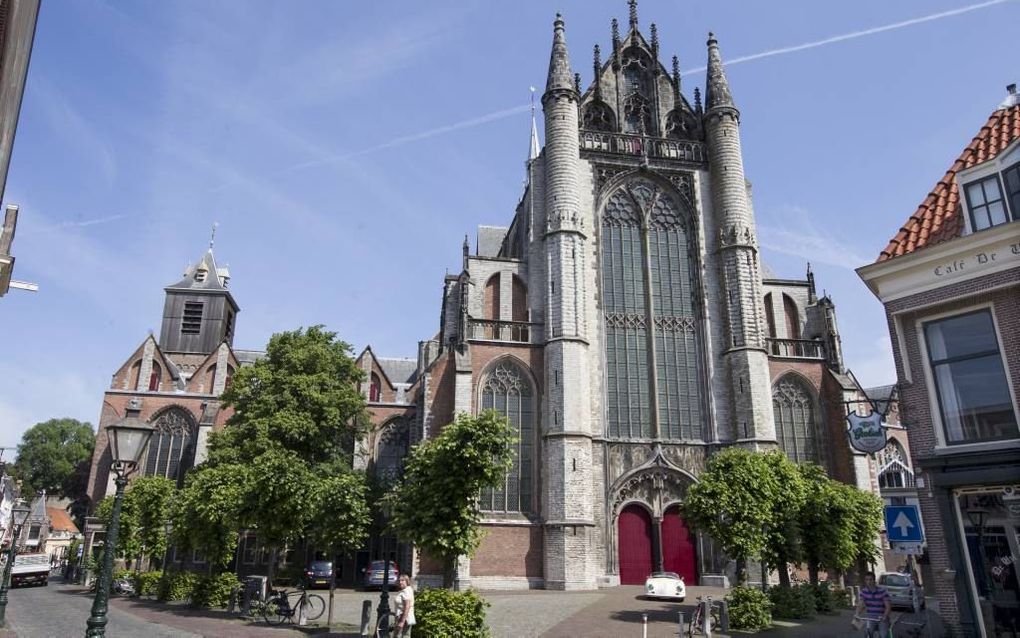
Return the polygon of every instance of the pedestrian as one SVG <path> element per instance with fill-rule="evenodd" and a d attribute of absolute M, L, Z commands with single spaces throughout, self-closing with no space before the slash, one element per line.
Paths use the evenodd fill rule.
<path fill-rule="evenodd" d="M 411 577 L 407 574 L 401 574 L 398 581 L 400 589 L 395 600 L 397 618 L 394 636 L 397 638 L 410 638 L 413 626 L 416 624 L 416 620 L 414 610 L 414 593 L 411 583 Z"/>
<path fill-rule="evenodd" d="M 854 621 L 863 621 L 861 626 L 865 636 L 872 636 L 877 629 L 877 636 L 884 638 L 890 633 L 889 619 L 891 612 L 891 600 L 887 590 L 876 585 L 875 574 L 869 571 L 865 575 L 865 583 L 860 592 Z"/>

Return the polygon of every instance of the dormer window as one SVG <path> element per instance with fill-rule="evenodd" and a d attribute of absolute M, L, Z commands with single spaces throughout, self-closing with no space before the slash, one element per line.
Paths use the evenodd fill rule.
<path fill-rule="evenodd" d="M 1020 219 L 1020 162 L 1003 171 L 1006 194 L 1014 219 Z"/>
<path fill-rule="evenodd" d="M 203 268 L 199 268 L 196 272 L 194 277 L 196 282 L 205 282 L 207 275 L 208 271 Z"/>
<path fill-rule="evenodd" d="M 971 228 L 975 231 L 984 229 L 1004 223 L 1008 220 L 1008 214 L 997 173 L 987 177 L 967 184 L 965 188 L 967 203 L 970 213 Z"/>

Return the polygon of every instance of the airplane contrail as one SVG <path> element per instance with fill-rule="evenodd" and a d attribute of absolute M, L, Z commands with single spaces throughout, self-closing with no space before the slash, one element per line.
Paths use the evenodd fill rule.
<path fill-rule="evenodd" d="M 725 60 L 723 65 L 728 66 L 769 57 L 811 49 L 831 44 L 903 28 L 923 23 L 955 16 L 1008 2 L 1014 0 L 989 0 L 987 1 L 928 15 L 830 37 L 820 40 L 778 48 Z M 528 111 L 533 107 L 530 103 L 496 111 L 483 115 L 418 133 L 400 137 L 368 148 L 296 164 L 285 170 L 292 171 L 328 164 L 460 130 L 503 119 Z M 687 74 L 704 72 L 707 68 L 703 66 L 682 71 Z"/>
<path fill-rule="evenodd" d="M 1009 2 L 1011 0 L 990 0 L 988 1 L 885 25 L 874 27 L 801 44 L 778 48 L 725 60 L 723 66 L 728 66 L 769 57 L 811 49 L 826 45 L 899 29 L 914 25 L 950 17 Z M 696 73 L 705 71 L 707 67 L 701 66 L 684 71 L 684 73 Z"/>
<path fill-rule="evenodd" d="M 118 214 L 105 217 L 78 221 L 65 221 L 46 227 L 34 230 L 35 233 L 42 233 L 71 228 L 78 228 L 107 223 L 129 217 L 127 214 Z M 31 231 L 27 234 L 33 234 Z"/>
<path fill-rule="evenodd" d="M 530 103 L 518 106 L 500 110 L 451 124 L 439 127 L 422 132 L 396 138 L 380 144 L 357 151 L 340 154 L 330 157 L 307 161 L 293 166 L 288 170 L 296 170 L 340 161 L 413 142 L 455 131 L 495 121 L 531 110 Z"/>

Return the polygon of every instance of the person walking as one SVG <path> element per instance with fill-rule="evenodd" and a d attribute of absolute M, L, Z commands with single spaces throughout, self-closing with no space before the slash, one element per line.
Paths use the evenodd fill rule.
<path fill-rule="evenodd" d="M 890 627 L 889 622 L 891 611 L 891 600 L 887 590 L 876 585 L 875 573 L 869 571 L 865 575 L 865 584 L 860 591 L 855 618 L 863 622 L 862 628 L 865 636 L 877 636 L 885 638 L 889 635 Z"/>
<path fill-rule="evenodd" d="M 411 577 L 407 574 L 401 574 L 398 581 L 400 589 L 395 600 L 397 618 L 394 635 L 397 638 L 410 638 L 413 626 L 417 623 L 414 612 L 414 593 L 411 583 Z"/>

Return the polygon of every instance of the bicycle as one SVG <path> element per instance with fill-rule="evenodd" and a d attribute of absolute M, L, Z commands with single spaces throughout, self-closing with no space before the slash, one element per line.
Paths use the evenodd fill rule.
<path fill-rule="evenodd" d="M 392 611 L 387 611 L 385 616 L 388 620 L 388 635 L 392 636 L 398 620 L 396 613 Z M 382 618 L 377 618 L 376 624 L 372 634 L 370 634 L 376 638 L 380 638 L 381 634 L 382 622 Z"/>
<path fill-rule="evenodd" d="M 889 625 L 888 621 L 885 621 L 886 631 L 882 633 L 882 621 L 878 618 L 874 616 L 862 616 L 854 614 L 853 620 L 862 624 L 859 630 L 863 630 L 865 638 L 888 638 Z"/>
<path fill-rule="evenodd" d="M 699 597 L 697 599 L 698 603 L 691 615 L 688 625 L 687 634 L 688 638 L 703 634 L 703 626 L 704 622 L 702 601 L 707 602 L 710 613 L 710 626 L 713 633 L 719 630 L 720 624 L 719 609 L 714 605 L 711 596 Z"/>
<path fill-rule="evenodd" d="M 302 605 L 304 607 L 307 620 L 312 621 L 321 617 L 325 610 L 325 600 L 317 594 L 308 594 L 303 588 L 289 593 L 283 590 L 272 590 L 266 600 L 258 602 L 258 611 L 269 625 L 279 625 L 286 621 L 294 622 L 295 618 L 300 616 Z M 252 604 L 252 614 L 256 613 L 255 609 L 256 605 Z"/>

